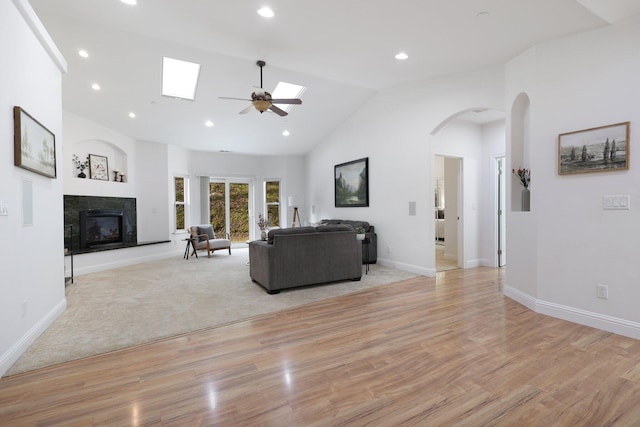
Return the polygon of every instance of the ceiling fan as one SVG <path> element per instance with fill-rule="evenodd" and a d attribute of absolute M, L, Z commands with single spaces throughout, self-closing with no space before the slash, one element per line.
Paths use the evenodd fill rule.
<path fill-rule="evenodd" d="M 262 60 L 258 60 L 256 64 L 260 67 L 260 87 L 251 94 L 251 99 L 236 98 L 230 97 L 218 97 L 221 99 L 228 99 L 235 100 L 250 101 L 252 104 L 240 112 L 240 114 L 245 114 L 254 108 L 261 113 L 263 113 L 268 110 L 272 111 L 280 116 L 285 116 L 289 113 L 272 104 L 291 104 L 298 105 L 303 104 L 301 100 L 296 98 L 288 99 L 272 99 L 271 94 L 263 89 L 262 69 L 267 64 Z"/>

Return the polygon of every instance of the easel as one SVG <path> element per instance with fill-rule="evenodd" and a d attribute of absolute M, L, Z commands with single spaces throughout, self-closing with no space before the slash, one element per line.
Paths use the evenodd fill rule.
<path fill-rule="evenodd" d="M 292 224 L 292 228 L 296 226 L 296 220 L 297 218 L 299 228 L 301 226 L 300 219 L 298 212 L 298 208 L 296 207 L 294 207 L 293 219 Z"/>

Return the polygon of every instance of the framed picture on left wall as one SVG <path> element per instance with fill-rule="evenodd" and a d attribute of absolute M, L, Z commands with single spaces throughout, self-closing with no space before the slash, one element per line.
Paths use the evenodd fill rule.
<path fill-rule="evenodd" d="M 14 114 L 14 164 L 19 167 L 50 178 L 56 178 L 55 135 L 20 107 L 16 105 L 13 110 Z"/>
<path fill-rule="evenodd" d="M 102 156 L 93 154 L 89 154 L 89 170 L 91 179 L 102 180 L 109 181 L 108 166 L 108 161 L 106 156 Z"/>

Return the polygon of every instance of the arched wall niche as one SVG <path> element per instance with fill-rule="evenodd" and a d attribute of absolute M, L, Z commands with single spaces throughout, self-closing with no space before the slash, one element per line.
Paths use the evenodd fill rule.
<path fill-rule="evenodd" d="M 109 181 L 115 181 L 114 172 L 117 171 L 124 176 L 126 182 L 128 167 L 128 157 L 125 151 L 115 144 L 108 141 L 96 139 L 76 141 L 72 146 L 73 154 L 77 155 L 80 159 L 85 159 L 91 154 L 102 156 L 106 157 L 109 174 Z"/>
<path fill-rule="evenodd" d="M 526 93 L 519 93 L 512 104 L 510 121 L 511 125 L 510 140 L 510 164 L 511 169 L 516 169 L 523 168 L 530 169 L 529 163 L 530 141 L 530 99 Z M 514 212 L 523 212 L 522 199 L 522 187 L 516 177 L 513 177 L 511 183 L 511 210 Z"/>

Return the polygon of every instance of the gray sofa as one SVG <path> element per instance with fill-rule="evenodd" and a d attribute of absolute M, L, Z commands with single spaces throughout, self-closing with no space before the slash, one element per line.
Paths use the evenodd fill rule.
<path fill-rule="evenodd" d="M 277 293 L 282 289 L 346 280 L 360 280 L 362 276 L 362 245 L 352 227 L 344 225 L 325 225 L 327 226 L 293 228 L 270 230 L 266 241 L 250 241 L 249 246 L 250 276 L 252 280 L 265 288 L 269 294 Z"/>
<path fill-rule="evenodd" d="M 369 243 L 367 245 L 366 250 L 363 250 L 362 260 L 363 264 L 375 264 L 377 261 L 377 235 L 374 226 L 365 221 L 346 220 L 336 219 L 323 219 L 320 224 L 335 225 L 339 224 L 342 225 L 348 225 L 354 228 L 361 227 L 365 229 L 365 238 L 369 239 Z"/>

